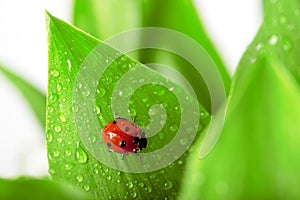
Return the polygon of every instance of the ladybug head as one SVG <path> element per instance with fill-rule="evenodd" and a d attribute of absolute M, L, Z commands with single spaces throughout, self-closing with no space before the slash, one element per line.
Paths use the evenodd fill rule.
<path fill-rule="evenodd" d="M 142 149 L 147 147 L 147 139 L 145 138 L 141 138 L 139 141 L 139 145 L 138 146 L 141 151 Z"/>

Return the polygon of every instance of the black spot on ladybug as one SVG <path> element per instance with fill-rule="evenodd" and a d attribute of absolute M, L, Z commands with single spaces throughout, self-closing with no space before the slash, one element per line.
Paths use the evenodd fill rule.
<path fill-rule="evenodd" d="M 123 148 L 126 146 L 126 141 L 124 139 L 122 142 L 121 140 L 120 147 Z"/>
<path fill-rule="evenodd" d="M 129 127 L 125 127 L 125 132 L 128 132 L 129 131 Z"/>
<path fill-rule="evenodd" d="M 147 147 L 147 139 L 145 138 L 141 138 L 139 142 L 139 149 L 142 150 L 142 149 Z"/>
<path fill-rule="evenodd" d="M 107 146 L 110 147 L 111 145 L 110 141 L 109 143 L 108 141 Z"/>
<path fill-rule="evenodd" d="M 115 119 L 113 122 L 113 124 L 116 124 L 117 123 Z"/>
<path fill-rule="evenodd" d="M 138 137 L 134 137 L 134 141 L 133 139 L 134 144 L 138 144 L 140 140 Z"/>

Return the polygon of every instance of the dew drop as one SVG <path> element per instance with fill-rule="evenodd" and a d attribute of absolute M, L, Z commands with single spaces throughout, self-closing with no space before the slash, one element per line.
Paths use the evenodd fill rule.
<path fill-rule="evenodd" d="M 164 188 L 165 190 L 169 190 L 173 187 L 173 183 L 170 181 L 166 181 L 164 184 Z"/>
<path fill-rule="evenodd" d="M 54 150 L 53 153 L 54 158 L 55 157 L 59 157 L 60 153 L 58 150 Z"/>
<path fill-rule="evenodd" d="M 76 177 L 77 181 L 81 183 L 83 180 L 83 176 L 81 175 L 77 175 Z"/>
<path fill-rule="evenodd" d="M 57 133 L 61 132 L 61 126 L 57 125 L 54 127 L 55 132 L 59 132 Z"/>
<path fill-rule="evenodd" d="M 56 70 L 51 70 L 50 73 L 53 77 L 58 77 L 60 75 L 58 71 Z"/>
<path fill-rule="evenodd" d="M 56 87 L 58 92 L 60 92 L 62 89 L 62 84 L 61 83 L 57 83 Z"/>
<path fill-rule="evenodd" d="M 62 142 L 62 137 L 58 137 L 57 140 L 57 142 L 61 144 Z"/>
<path fill-rule="evenodd" d="M 71 156 L 72 153 L 70 149 L 66 149 L 68 150 L 65 150 L 65 155 L 67 156 Z"/>
<path fill-rule="evenodd" d="M 96 89 L 98 90 L 96 91 L 99 96 L 102 97 L 105 95 L 105 89 L 103 88 L 98 88 L 100 89 Z"/>
<path fill-rule="evenodd" d="M 180 144 L 182 145 L 186 145 L 188 141 L 188 139 L 187 138 L 184 138 L 180 139 Z"/>
<path fill-rule="evenodd" d="M 95 109 L 96 114 L 100 114 L 101 110 L 100 111 L 100 107 L 96 106 Z"/>
<path fill-rule="evenodd" d="M 82 164 L 86 163 L 88 159 L 88 157 L 86 153 L 79 145 L 79 143 L 77 143 L 76 158 L 77 161 Z"/>
<path fill-rule="evenodd" d="M 48 112 L 52 113 L 54 110 L 53 106 L 49 105 L 47 107 Z"/>
<path fill-rule="evenodd" d="M 200 114 L 200 116 L 202 120 L 207 118 L 208 116 L 209 118 L 209 114 L 206 112 L 201 111 Z"/>
<path fill-rule="evenodd" d="M 182 159 L 181 161 L 180 159 L 178 162 L 179 165 L 182 165 L 183 163 Z"/>
<path fill-rule="evenodd" d="M 79 82 L 77 85 L 78 88 L 82 88 L 83 87 L 82 83 Z"/>
<path fill-rule="evenodd" d="M 152 188 L 153 187 L 149 186 L 148 185 L 147 190 L 150 194 L 152 192 Z"/>
<path fill-rule="evenodd" d="M 124 95 L 122 94 L 124 93 L 120 90 L 118 94 L 120 96 Z"/>
<path fill-rule="evenodd" d="M 95 136 L 91 136 L 88 138 L 90 142 L 94 143 L 96 141 L 96 137 Z"/>
<path fill-rule="evenodd" d="M 56 174 L 55 173 L 55 170 L 53 168 L 49 168 L 48 172 L 52 175 Z"/>
<path fill-rule="evenodd" d="M 65 166 L 64 166 L 66 170 L 71 170 L 73 168 L 74 164 L 65 164 Z"/>
<path fill-rule="evenodd" d="M 255 48 L 257 52 L 258 51 L 259 52 L 262 48 L 263 47 L 261 43 L 258 43 Z"/>
<path fill-rule="evenodd" d="M 48 131 L 46 136 L 47 142 L 52 142 L 53 140 L 53 136 L 52 132 Z"/>
<path fill-rule="evenodd" d="M 145 96 L 142 100 L 144 103 L 148 101 L 148 98 L 146 97 Z"/>
<path fill-rule="evenodd" d="M 285 24 L 287 21 L 287 20 L 286 16 L 282 15 L 281 17 L 280 15 L 279 21 L 281 24 Z"/>
<path fill-rule="evenodd" d="M 151 180 L 155 179 L 156 176 L 153 174 L 151 176 L 150 174 L 150 179 L 153 179 Z"/>
<path fill-rule="evenodd" d="M 283 43 L 282 46 L 283 50 L 287 52 L 291 50 L 292 49 L 292 45 L 293 45 L 291 41 L 288 39 L 284 39 L 282 43 Z"/>
<path fill-rule="evenodd" d="M 77 112 L 79 111 L 79 107 L 77 105 L 73 105 L 72 110 L 72 111 L 76 113 Z"/>
<path fill-rule="evenodd" d="M 59 118 L 62 122 L 66 122 L 67 121 L 65 115 L 64 114 L 60 114 Z"/>
<path fill-rule="evenodd" d="M 70 59 L 67 59 L 67 63 L 68 69 L 70 72 L 72 68 L 72 65 Z"/>
<path fill-rule="evenodd" d="M 137 193 L 135 192 L 133 192 L 130 194 L 132 198 L 136 198 L 137 197 Z"/>
<path fill-rule="evenodd" d="M 94 169 L 94 173 L 97 174 L 99 173 L 99 170 L 98 169 Z"/>
<path fill-rule="evenodd" d="M 48 160 L 52 160 L 52 157 L 50 153 L 48 153 L 47 156 L 48 156 Z"/>
<path fill-rule="evenodd" d="M 90 186 L 88 185 L 84 185 L 84 189 L 85 191 L 89 191 L 90 190 Z"/>
<path fill-rule="evenodd" d="M 144 187 L 144 183 L 142 182 L 141 181 L 138 185 L 141 187 Z"/>
<path fill-rule="evenodd" d="M 106 178 L 109 182 L 112 178 L 110 175 L 106 177 Z"/>
<path fill-rule="evenodd" d="M 50 93 L 49 99 L 54 102 L 55 101 L 58 99 L 58 95 L 54 93 Z"/>
<path fill-rule="evenodd" d="M 178 130 L 178 126 L 175 124 L 174 124 L 170 126 L 170 130 L 173 132 L 177 131 Z"/>
<path fill-rule="evenodd" d="M 126 185 L 129 189 L 133 188 L 133 183 L 131 181 L 126 184 Z"/>
<path fill-rule="evenodd" d="M 136 110 L 135 109 L 131 109 L 127 111 L 129 112 L 128 113 L 133 116 L 136 116 Z"/>
<path fill-rule="evenodd" d="M 270 45 L 275 45 L 278 41 L 278 36 L 276 35 L 272 35 L 269 40 L 270 41 L 268 41 Z"/>
<path fill-rule="evenodd" d="M 107 83 L 111 83 L 112 82 L 112 78 L 111 77 L 107 77 L 106 79 Z"/>

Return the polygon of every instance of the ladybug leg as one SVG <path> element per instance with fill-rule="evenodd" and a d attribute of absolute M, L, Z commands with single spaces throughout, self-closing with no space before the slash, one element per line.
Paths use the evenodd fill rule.
<path fill-rule="evenodd" d="M 139 158 L 142 165 L 144 165 L 144 163 L 141 155 L 137 152 L 135 152 L 138 157 Z"/>
<path fill-rule="evenodd" d="M 109 152 L 114 152 L 112 151 L 114 150 L 110 149 L 111 143 L 109 142 L 107 143 L 108 151 Z"/>
<path fill-rule="evenodd" d="M 129 155 L 128 154 L 127 150 L 126 152 L 125 150 L 122 154 L 122 160 L 126 159 L 125 158 L 125 156 Z"/>
<path fill-rule="evenodd" d="M 118 112 L 114 111 L 114 119 L 120 118 L 120 116 L 116 113 Z"/>
<path fill-rule="evenodd" d="M 136 114 L 133 120 L 134 124 L 136 121 L 137 115 Z"/>

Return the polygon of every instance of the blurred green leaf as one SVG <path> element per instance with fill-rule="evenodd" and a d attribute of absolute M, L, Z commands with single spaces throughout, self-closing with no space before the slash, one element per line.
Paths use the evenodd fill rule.
<path fill-rule="evenodd" d="M 18 89 L 27 101 L 32 109 L 38 120 L 43 128 L 45 127 L 46 110 L 46 98 L 44 94 L 25 80 L 20 77 L 6 68 L 0 65 L 0 73 L 2 73 L 5 77 L 9 79 L 12 84 Z"/>
<path fill-rule="evenodd" d="M 73 184 L 92 194 L 95 198 L 102 199 L 139 198 L 148 199 L 175 198 L 181 184 L 184 166 L 187 152 L 175 162 L 160 170 L 146 173 L 127 173 L 110 168 L 98 160 L 103 159 L 109 162 L 116 163 L 125 168 L 131 166 L 130 162 L 134 162 L 137 169 L 146 167 L 151 164 L 142 153 L 156 151 L 168 144 L 176 134 L 180 123 L 188 125 L 188 131 L 196 129 L 188 123 L 194 116 L 192 112 L 188 113 L 188 122 L 181 119 L 182 106 L 172 91 L 176 91 L 184 96 L 186 104 L 191 104 L 196 101 L 184 90 L 154 71 L 144 66 L 75 28 L 48 14 L 47 20 L 49 43 L 49 64 L 47 130 L 47 135 L 49 171 L 53 177 Z M 132 119 L 136 116 L 136 122 L 141 126 L 149 125 L 151 116 L 155 113 L 154 104 L 162 104 L 168 117 L 164 125 L 157 135 L 148 138 L 148 147 L 142 151 L 141 157 L 142 161 L 134 155 L 128 155 L 123 161 L 121 154 L 107 152 L 107 146 L 102 143 L 101 130 L 97 132 L 88 132 L 87 128 L 101 128 L 107 123 L 113 120 L 113 110 L 122 116 L 128 114 L 126 107 L 118 104 L 112 108 L 112 100 L 114 100 L 114 92 L 117 92 L 117 100 L 124 96 L 130 96 L 129 107 L 129 114 Z M 79 91 L 83 88 L 88 88 L 81 94 L 89 98 L 93 93 L 88 86 L 89 81 L 93 82 L 95 72 L 87 75 L 80 79 L 81 70 L 85 70 L 95 65 L 101 70 L 109 60 L 114 60 L 102 74 L 96 89 L 95 105 L 89 106 L 88 101 L 78 102 L 74 96 L 74 92 Z M 142 79 L 137 80 L 141 83 L 146 82 L 147 78 L 152 78 L 156 81 L 144 85 L 135 90 L 126 84 L 120 85 L 121 78 L 126 77 L 131 71 L 136 75 L 142 75 Z M 209 120 L 209 115 L 204 109 L 200 107 L 202 117 L 200 126 L 194 132 L 201 131 L 207 124 Z M 86 63 L 85 59 L 97 45 L 103 47 L 97 56 L 92 56 L 92 63 Z M 166 157 L 172 157 L 168 154 L 155 156 L 153 163 L 159 163 Z M 184 138 L 177 144 L 178 149 L 183 148 L 189 136 L 184 133 Z M 97 124 L 89 124 L 90 120 L 85 114 L 97 117 Z M 133 83 L 138 81 L 130 76 L 124 79 Z M 88 149 L 84 142 L 86 138 L 93 147 Z M 167 83 L 163 87 L 156 83 Z M 80 118 L 79 122 L 75 123 L 76 117 Z M 90 125 L 85 128 L 81 123 Z M 117 55 L 119 56 L 116 60 L 112 59 Z M 146 137 L 150 133 L 145 130 Z M 143 73 L 137 71 L 142 69 Z M 93 150 L 97 154 L 92 154 Z"/>
<path fill-rule="evenodd" d="M 80 28 L 103 40 L 118 33 L 135 28 L 148 27 L 159 27 L 171 29 L 182 33 L 192 38 L 202 45 L 212 58 L 216 64 L 221 75 L 227 92 L 229 91 L 231 81 L 223 63 L 208 36 L 207 35 L 193 2 L 189 0 L 185 1 L 179 0 L 146 0 L 142 1 L 124 0 L 74 0 L 74 12 L 73 14 L 74 24 Z M 209 112 L 211 108 L 210 101 L 210 96 L 206 84 L 202 78 L 187 61 L 176 55 L 163 51 L 148 49 L 138 51 L 138 56 L 131 55 L 142 63 L 158 63 L 173 67 L 181 73 L 190 83 L 196 92 L 199 101 Z M 142 34 L 140 37 L 140 45 L 148 40 Z M 166 46 L 173 46 L 174 41 L 163 41 Z M 161 66 L 156 66 L 155 70 L 163 73 L 164 69 L 161 69 Z M 174 77 L 179 80 L 182 77 Z M 158 40 L 161 38 L 155 38 Z"/>
<path fill-rule="evenodd" d="M 273 1 L 265 1 L 265 20 L 258 34 L 243 56 L 234 78 L 232 89 L 230 94 L 226 120 L 220 139 L 210 154 L 203 159 L 199 161 L 199 152 L 202 146 L 198 140 L 198 149 L 189 157 L 183 187 L 179 199 L 300 199 L 300 176 L 299 172 L 300 164 L 299 156 L 300 152 L 300 98 L 299 75 L 299 62 L 300 38 L 299 34 L 300 26 L 299 20 L 300 2 L 292 0 L 281 0 Z"/>
<path fill-rule="evenodd" d="M 23 199 L 38 200 L 42 199 L 49 200 L 78 200 L 91 199 L 84 193 L 80 192 L 69 186 L 65 185 L 52 181 L 48 179 L 38 179 L 25 177 L 21 177 L 13 180 L 0 179 L 0 199 L 11 200 Z"/>

